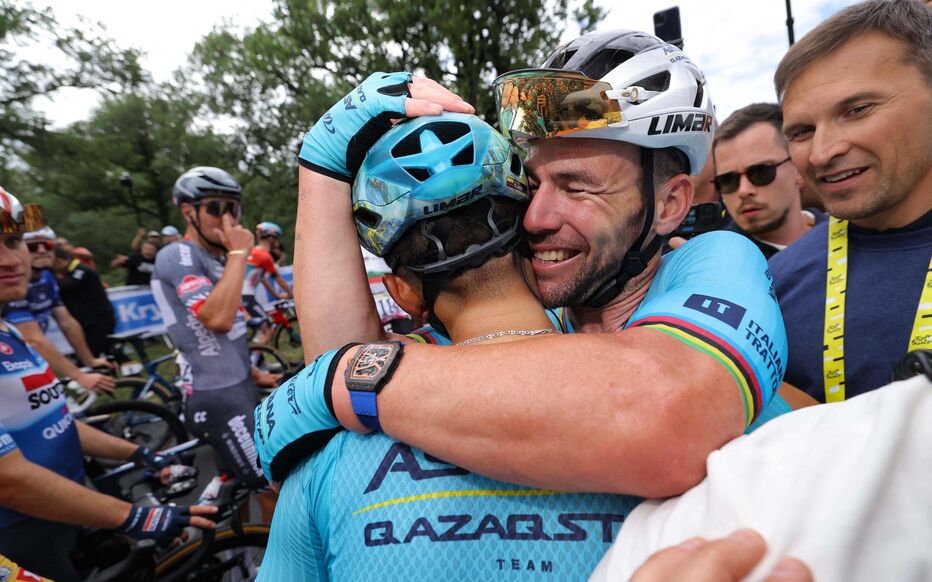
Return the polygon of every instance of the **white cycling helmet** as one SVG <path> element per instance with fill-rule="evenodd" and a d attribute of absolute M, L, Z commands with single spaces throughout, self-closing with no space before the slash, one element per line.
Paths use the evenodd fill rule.
<path fill-rule="evenodd" d="M 520 145 L 530 139 L 558 137 L 595 138 L 618 140 L 653 149 L 673 147 L 682 151 L 689 160 L 690 174 L 697 175 L 702 170 L 711 146 L 715 126 L 714 111 L 703 74 L 681 50 L 647 33 L 624 30 L 588 33 L 556 49 L 540 68 L 515 71 L 499 76 L 493 84 L 499 109 L 499 123 L 502 131 Z"/>
<path fill-rule="evenodd" d="M 654 149 L 676 148 L 685 156 L 690 174 L 699 175 L 709 154 L 714 132 L 714 111 L 702 73 L 681 50 L 647 33 L 623 30 L 590 33 L 557 48 L 540 68 L 514 71 L 500 76 L 493 83 L 502 131 L 521 147 L 533 139 L 568 138 L 598 138 L 627 142 L 641 147 L 642 189 L 648 200 L 653 200 Z M 662 236 L 647 242 L 653 220 L 654 204 L 648 203 L 640 234 L 623 258 L 615 274 L 608 278 L 584 303 L 592 307 L 603 307 L 620 293 L 627 281 L 643 272 L 662 244 Z"/>
<path fill-rule="evenodd" d="M 0 186 L 0 235 L 18 235 L 41 229 L 45 224 L 44 210 L 40 204 L 28 204 L 24 205 L 14 196 Z"/>
<path fill-rule="evenodd" d="M 23 239 L 28 242 L 50 242 L 55 243 L 57 236 L 55 232 L 48 226 L 45 226 L 37 230 L 31 232 L 27 232 L 23 235 Z"/>

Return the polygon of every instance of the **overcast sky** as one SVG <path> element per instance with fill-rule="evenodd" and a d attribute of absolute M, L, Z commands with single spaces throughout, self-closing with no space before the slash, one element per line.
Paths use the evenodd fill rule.
<path fill-rule="evenodd" d="M 736 109 L 752 102 L 775 101 L 772 80 L 774 69 L 788 46 L 785 0 L 679 0 L 686 52 L 708 77 L 712 96 L 720 120 Z M 174 70 L 183 64 L 196 42 L 224 20 L 246 27 L 271 18 L 272 0 L 162 0 L 154 2 L 128 0 L 34 0 L 34 6 L 51 6 L 58 20 L 67 25 L 77 25 L 79 15 L 104 25 L 112 38 L 121 46 L 133 46 L 145 52 L 143 64 L 158 80 L 166 80 Z M 597 0 L 612 11 L 599 28 L 626 28 L 653 32 L 653 13 L 676 4 L 675 0 Z M 36 105 L 46 112 L 56 125 L 64 125 L 87 117 L 98 100 L 92 91 L 69 90 L 55 94 L 53 100 L 43 100 Z M 840 8 L 852 4 L 853 0 L 791 0 L 797 39 Z M 576 36 L 574 29 L 567 36 Z"/>

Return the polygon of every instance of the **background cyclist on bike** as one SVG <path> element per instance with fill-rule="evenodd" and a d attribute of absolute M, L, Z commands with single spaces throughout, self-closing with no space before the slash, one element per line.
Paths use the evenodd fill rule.
<path fill-rule="evenodd" d="M 200 516 L 216 512 L 214 507 L 137 506 L 83 487 L 84 455 L 121 460 L 132 460 L 156 469 L 166 468 L 170 461 L 152 451 L 94 429 L 73 418 L 66 408 L 64 389 L 40 354 L 30 346 L 7 320 L 0 322 L 0 553 L 23 567 L 59 581 L 78 580 L 77 574 L 69 558 L 81 526 L 118 529 L 137 539 L 151 538 L 166 543 L 177 537 L 188 524 L 212 530 L 214 523 Z M 30 254 L 23 239 L 24 232 L 37 229 L 44 221 L 41 209 L 35 205 L 23 207 L 18 200 L 0 189 L 0 307 L 26 296 L 31 270 Z"/>
<path fill-rule="evenodd" d="M 261 283 L 267 290 L 270 298 L 285 299 L 292 297 L 291 287 L 278 271 L 275 258 L 272 253 L 282 245 L 283 229 L 278 225 L 271 222 L 262 222 L 256 225 L 256 236 L 259 242 L 251 251 L 247 260 L 246 272 L 242 290 L 243 304 L 249 316 L 254 319 L 263 320 L 253 340 L 258 343 L 266 344 L 270 338 L 271 327 L 266 311 L 258 302 L 255 296 L 257 286 Z M 274 279 L 281 291 L 276 290 L 271 283 L 270 278 Z"/>

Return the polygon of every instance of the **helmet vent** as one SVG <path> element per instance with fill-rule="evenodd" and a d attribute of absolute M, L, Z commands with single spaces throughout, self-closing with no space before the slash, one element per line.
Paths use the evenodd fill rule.
<path fill-rule="evenodd" d="M 605 49 L 595 54 L 586 64 L 581 67 L 581 72 L 593 79 L 601 79 L 614 69 L 635 55 L 632 52 L 620 49 Z"/>
<path fill-rule="evenodd" d="M 510 165 L 510 170 L 513 175 L 520 176 L 522 172 L 522 168 L 520 159 L 516 153 L 512 152 L 511 156 Z"/>
<path fill-rule="evenodd" d="M 693 107 L 697 108 L 701 107 L 702 102 L 704 94 L 704 90 L 703 83 L 699 80 L 697 80 L 697 90 L 696 97 L 693 104 Z"/>
<path fill-rule="evenodd" d="M 356 219 L 368 228 L 373 229 L 377 227 L 381 221 L 381 216 L 366 208 L 362 207 L 357 209 L 354 213 Z"/>
<path fill-rule="evenodd" d="M 643 79 L 634 85 L 640 86 L 649 91 L 663 92 L 669 89 L 671 78 L 669 71 L 664 71 Z"/>
<path fill-rule="evenodd" d="M 391 155 L 396 158 L 422 153 L 420 136 L 424 131 L 428 131 L 434 134 L 441 143 L 447 144 L 469 133 L 470 128 L 467 124 L 459 122 L 432 122 L 424 125 L 406 136 L 393 147 L 391 151 Z"/>
<path fill-rule="evenodd" d="M 423 182 L 429 179 L 432 173 L 427 169 L 425 168 L 407 167 L 402 168 L 413 178 L 419 182 Z"/>
<path fill-rule="evenodd" d="M 453 166 L 473 165 L 474 161 L 474 145 L 471 143 L 457 154 L 456 154 L 451 161 Z"/>

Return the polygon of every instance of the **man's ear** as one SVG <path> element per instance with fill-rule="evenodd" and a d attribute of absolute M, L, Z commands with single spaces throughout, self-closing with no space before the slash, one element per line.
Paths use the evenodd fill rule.
<path fill-rule="evenodd" d="M 389 294 L 402 309 L 418 321 L 426 321 L 429 315 L 428 308 L 424 299 L 420 281 L 413 276 L 387 273 L 383 277 L 383 282 Z"/>
<path fill-rule="evenodd" d="M 196 211 L 195 207 L 189 203 L 185 202 L 180 205 L 180 210 L 183 217 L 187 222 L 192 223 L 196 221 L 195 215 Z"/>
<path fill-rule="evenodd" d="M 671 233 L 682 223 L 689 211 L 693 201 L 694 193 L 692 182 L 687 174 L 683 173 L 670 178 L 659 190 L 656 194 L 654 228 L 658 235 L 665 236 Z"/>

